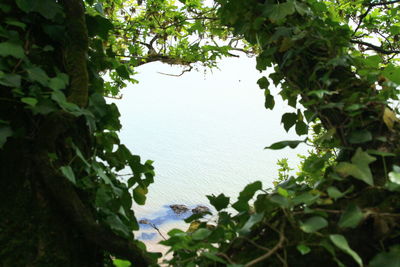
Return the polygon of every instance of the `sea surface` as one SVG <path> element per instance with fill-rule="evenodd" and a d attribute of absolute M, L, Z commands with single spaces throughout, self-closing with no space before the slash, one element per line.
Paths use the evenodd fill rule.
<path fill-rule="evenodd" d="M 287 149 L 276 151 L 263 149 L 276 141 L 301 139 L 292 132 L 286 133 L 281 124 L 281 114 L 294 111 L 280 100 L 280 96 L 276 96 L 276 105 L 274 111 L 266 110 L 264 106 L 264 93 L 257 85 L 257 80 L 266 74 L 255 70 L 255 58 L 240 57 L 221 60 L 220 69 L 204 72 L 202 68 L 198 71 L 192 71 L 176 78 L 167 74 L 179 74 L 183 69 L 159 63 L 149 63 L 137 69 L 138 74 L 134 77 L 139 83 L 130 85 L 122 91 L 124 97 L 120 100 L 113 100 L 119 107 L 123 127 L 120 133 L 121 140 L 133 153 L 141 156 L 143 162 L 148 159 L 153 160 L 156 174 L 155 183 L 150 186 L 147 201 L 144 206 L 133 206 L 138 219 L 148 219 L 157 226 L 164 235 L 173 227 L 186 227 L 181 219 L 190 214 L 176 216 L 168 206 L 172 204 L 183 204 L 191 208 L 201 204 L 210 207 L 206 195 L 225 193 L 234 201 L 243 187 L 249 183 L 260 180 L 265 188 L 270 187 L 277 176 L 277 161 L 282 158 L 288 158 L 292 167 L 297 167 L 299 160 L 296 154 L 306 154 L 307 147 L 301 145 L 296 149 Z M 137 235 L 144 240 L 160 240 L 159 233 L 147 225 L 142 225 L 141 231 Z M 271 87 L 272 94 L 277 95 L 279 90 Z"/>

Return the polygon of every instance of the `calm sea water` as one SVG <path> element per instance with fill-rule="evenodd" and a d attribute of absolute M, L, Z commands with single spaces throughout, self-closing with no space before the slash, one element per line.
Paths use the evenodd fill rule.
<path fill-rule="evenodd" d="M 157 63 L 148 64 L 139 68 L 136 78 L 141 83 L 132 85 L 123 90 L 123 99 L 116 101 L 121 113 L 122 129 L 120 137 L 133 153 L 140 155 L 143 161 L 153 159 L 156 173 L 155 183 L 150 186 L 146 205 L 134 208 L 138 218 L 153 219 L 161 228 L 168 223 L 168 227 L 181 227 L 181 218 L 171 215 L 168 204 L 184 204 L 189 206 L 208 205 L 206 195 L 223 193 L 236 199 L 240 190 L 247 184 L 256 180 L 262 181 L 265 187 L 271 186 L 272 182 L 277 176 L 276 160 L 287 157 L 292 166 L 298 165 L 297 153 L 306 153 L 306 147 L 300 147 L 296 150 L 282 150 L 278 151 L 264 150 L 264 147 L 278 141 L 300 138 L 292 133 L 286 133 L 280 123 L 282 113 L 291 111 L 277 96 L 275 111 L 265 110 L 263 91 L 258 88 L 257 81 L 263 74 L 255 70 L 255 60 L 247 58 L 222 60 L 220 69 L 205 73 L 192 71 L 178 78 L 161 74 L 157 72 L 172 73 L 180 73 L 180 69 Z M 155 234 L 147 231 L 143 239 L 149 239 Z"/>

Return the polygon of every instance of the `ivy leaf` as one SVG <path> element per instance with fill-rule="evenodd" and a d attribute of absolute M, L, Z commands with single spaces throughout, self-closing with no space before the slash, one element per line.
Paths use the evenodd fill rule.
<path fill-rule="evenodd" d="M 277 4 L 270 5 L 266 5 L 266 8 L 264 14 L 265 15 L 273 22 L 275 22 L 283 19 L 289 15 L 293 14 L 295 11 L 295 7 L 293 3 L 294 2 L 286 2 Z"/>
<path fill-rule="evenodd" d="M 287 132 L 294 124 L 295 126 L 298 117 L 299 116 L 295 113 L 286 113 L 282 115 L 281 123 L 285 124 L 284 125 L 284 128 Z"/>
<path fill-rule="evenodd" d="M 102 16 L 98 15 L 94 16 L 86 16 L 86 22 L 88 29 L 88 33 L 90 37 L 98 36 L 102 39 L 104 40 L 108 40 L 109 31 L 114 27 L 112 23 L 107 19 Z"/>
<path fill-rule="evenodd" d="M 395 165 L 392 172 L 389 172 L 389 180 L 393 183 L 400 185 L 400 169 L 399 167 Z"/>
<path fill-rule="evenodd" d="M 368 165 L 377 159 L 371 156 L 360 148 L 358 148 L 355 154 L 350 161 L 353 163 L 345 162 L 341 162 L 336 166 L 335 170 L 340 174 L 345 177 L 349 175 L 353 176 L 353 177 L 361 180 L 370 185 L 373 185 L 373 179 L 371 171 Z"/>
<path fill-rule="evenodd" d="M 105 221 L 110 227 L 110 228 L 116 232 L 120 233 L 123 236 L 127 238 L 128 238 L 132 235 L 131 231 L 127 225 L 123 223 L 123 222 L 116 214 L 112 214 L 108 216 Z"/>
<path fill-rule="evenodd" d="M 400 267 L 400 247 L 398 246 L 396 247 L 392 247 L 389 252 L 382 252 L 376 255 L 369 263 L 369 267 Z"/>
<path fill-rule="evenodd" d="M 360 222 L 364 217 L 364 216 L 361 210 L 358 206 L 353 203 L 350 203 L 346 208 L 343 214 L 342 214 L 338 224 L 340 228 L 355 228 Z"/>
<path fill-rule="evenodd" d="M 234 207 L 238 212 L 245 211 L 249 209 L 248 201 L 253 198 L 253 197 L 256 192 L 257 191 L 262 189 L 262 184 L 259 180 L 255 182 L 247 185 L 246 186 L 240 193 L 238 199 L 238 201 L 233 204 L 232 205 L 233 209 Z"/>
<path fill-rule="evenodd" d="M 7 56 L 11 56 L 20 59 L 24 57 L 24 50 L 21 44 L 20 43 L 12 42 L 4 42 L 0 43 L 0 56 L 6 57 Z"/>
<path fill-rule="evenodd" d="M 372 140 L 372 135 L 370 131 L 366 130 L 360 130 L 351 132 L 348 138 L 349 143 L 354 144 L 356 144 L 368 142 Z"/>
<path fill-rule="evenodd" d="M 35 98 L 29 97 L 23 97 L 25 98 L 21 98 L 21 102 L 22 102 L 29 105 L 33 107 L 35 107 L 38 102 L 39 101 Z"/>
<path fill-rule="evenodd" d="M 344 194 L 335 187 L 333 186 L 331 186 L 327 188 L 327 192 L 330 198 L 332 198 L 336 200 L 337 199 L 343 197 Z"/>
<path fill-rule="evenodd" d="M 218 262 L 226 265 L 227 263 L 226 261 L 219 257 L 214 253 L 209 252 L 205 251 L 200 255 L 207 257 L 205 258 L 207 258 L 216 262 Z"/>
<path fill-rule="evenodd" d="M 307 233 L 313 233 L 321 229 L 326 227 L 328 224 L 327 220 L 324 218 L 320 216 L 315 216 L 308 219 L 308 220 L 303 223 L 300 224 L 300 229 Z"/>
<path fill-rule="evenodd" d="M 300 135 L 304 135 L 308 133 L 308 125 L 302 121 L 298 121 L 296 124 L 296 125 L 295 129 L 297 134 Z"/>
<path fill-rule="evenodd" d="M 399 67 L 392 64 L 390 64 L 382 71 L 382 75 L 389 79 L 390 80 L 400 85 L 400 69 Z"/>
<path fill-rule="evenodd" d="M 64 14 L 63 13 L 61 7 L 55 1 L 49 0 L 37 0 L 33 1 L 29 0 L 16 0 L 18 7 L 22 10 L 27 13 L 32 12 L 37 12 L 47 19 L 53 20 L 56 16 Z"/>
<path fill-rule="evenodd" d="M 35 66 L 31 66 L 31 67 L 26 68 L 26 70 L 31 81 L 35 81 L 39 83 L 44 86 L 48 86 L 49 82 L 49 78 L 44 70 L 40 68 Z"/>
<path fill-rule="evenodd" d="M 130 78 L 130 74 L 126 66 L 125 65 L 121 65 L 116 68 L 116 71 L 120 77 L 124 79 L 128 79 Z"/>
<path fill-rule="evenodd" d="M 245 224 L 244 224 L 242 228 L 238 230 L 238 233 L 241 235 L 247 235 L 250 231 L 253 226 L 258 223 L 263 219 L 264 215 L 264 213 L 255 213 L 253 214 L 252 214 Z"/>
<path fill-rule="evenodd" d="M 268 109 L 272 110 L 273 109 L 275 105 L 275 101 L 274 98 L 269 92 L 265 91 L 265 108 Z"/>
<path fill-rule="evenodd" d="M 1 72 L 0 73 L 0 84 L 5 86 L 12 87 L 19 87 L 21 84 L 21 76 L 16 74 L 5 74 Z"/>
<path fill-rule="evenodd" d="M 199 229 L 194 232 L 193 231 L 192 238 L 194 240 L 202 240 L 209 236 L 212 232 L 209 230 L 205 228 L 201 228 Z"/>
<path fill-rule="evenodd" d="M 345 237 L 341 235 L 337 234 L 331 234 L 333 235 L 329 235 L 329 237 L 333 244 L 344 252 L 351 256 L 358 264 L 359 266 L 363 266 L 363 264 L 362 260 L 356 252 L 350 248 L 348 243 Z"/>
<path fill-rule="evenodd" d="M 131 267 L 131 263 L 129 261 L 118 259 L 113 259 L 113 263 L 115 267 Z"/>
<path fill-rule="evenodd" d="M 144 205 L 146 200 L 146 194 L 148 193 L 148 189 L 146 187 L 138 186 L 133 190 L 133 197 L 137 204 L 138 203 L 140 205 Z"/>
<path fill-rule="evenodd" d="M 225 195 L 221 193 L 221 194 L 216 197 L 217 196 L 211 195 L 207 195 L 207 197 L 209 200 L 211 205 L 215 207 L 217 211 L 219 211 L 227 207 L 229 203 L 230 198 L 225 196 Z"/>
<path fill-rule="evenodd" d="M 68 180 L 74 184 L 76 184 L 76 180 L 75 175 L 71 167 L 69 166 L 63 166 L 61 167 L 60 168 L 60 169 L 62 173 Z"/>
<path fill-rule="evenodd" d="M 13 132 L 9 126 L 0 126 L 0 148 L 2 148 L 6 142 L 8 137 L 11 137 L 13 134 Z"/>
<path fill-rule="evenodd" d="M 296 246 L 297 250 L 302 254 L 300 255 L 305 255 L 309 253 L 311 251 L 310 247 L 307 246 L 303 244 L 300 244 Z"/>
<path fill-rule="evenodd" d="M 304 143 L 306 141 L 304 140 L 288 140 L 286 141 L 282 141 L 274 143 L 273 144 L 269 146 L 264 148 L 264 149 L 268 149 L 277 150 L 282 149 L 288 146 L 293 149 L 297 147 L 300 143 Z"/>
<path fill-rule="evenodd" d="M 257 83 L 261 89 L 268 89 L 269 87 L 269 82 L 268 80 L 265 76 L 261 78 L 257 81 Z"/>
<path fill-rule="evenodd" d="M 395 122 L 398 122 L 399 120 L 396 115 L 392 110 L 387 107 L 386 107 L 383 114 L 383 120 L 386 125 L 387 125 L 388 129 L 392 130 Z"/>

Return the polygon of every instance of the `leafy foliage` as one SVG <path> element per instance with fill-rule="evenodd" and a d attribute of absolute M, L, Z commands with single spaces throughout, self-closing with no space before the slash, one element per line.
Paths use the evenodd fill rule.
<path fill-rule="evenodd" d="M 154 61 L 185 66 L 188 72 L 196 61 L 213 68 L 220 56 L 232 56 L 231 51 L 257 52 L 257 69 L 262 72 L 273 66 L 274 72 L 257 80 L 260 88 L 265 90 L 265 108 L 274 109 L 275 100 L 269 89 L 270 83 L 280 87 L 280 96 L 296 111 L 283 114 L 282 122 L 286 132 L 293 127 L 298 135 L 309 135 L 310 128 L 317 136 L 296 141 L 281 141 L 266 148 L 273 149 L 296 146 L 311 139 L 316 149 L 303 161 L 298 176 L 283 175 L 279 184 L 267 191 L 259 180 L 245 187 L 234 202 L 223 194 L 208 197 L 217 212 L 217 221 L 209 222 L 196 216 L 198 226 L 190 232 L 175 229 L 168 233 L 169 239 L 162 242 L 175 254 L 167 263 L 174 266 L 206 266 L 210 265 L 237 266 L 273 266 L 277 265 L 316 266 L 332 263 L 342 266 L 362 265 L 391 266 L 398 264 L 400 183 L 397 106 L 400 68 L 398 63 L 400 24 L 398 13 L 400 5 L 396 2 L 288 0 L 284 1 L 266 0 L 219 0 L 209 7 L 198 0 L 156 0 L 134 1 L 106 0 L 69 1 L 39 0 L 34 3 L 24 0 L 5 0 L 0 5 L 0 133 L 1 187 L 7 189 L 1 200 L 0 241 L 11 245 L 0 252 L 1 265 L 25 265 L 32 257 L 38 265 L 75 266 L 87 259 L 87 266 L 103 264 L 128 265 L 126 261 L 109 258 L 110 254 L 125 259 L 138 266 L 154 265 L 159 255 L 146 252 L 144 244 L 136 240 L 131 232 L 138 228 L 131 201 L 144 205 L 149 185 L 154 182 L 154 170 L 151 162 L 132 154 L 118 139 L 119 113 L 116 106 L 105 102 L 104 95 L 118 97 L 126 82 L 134 82 L 135 67 Z M 130 169 L 131 174 L 125 183 L 118 179 L 120 171 Z M 46 222 L 46 231 L 30 221 Z M 62 238 L 56 239 L 54 233 L 65 233 Z M 80 245 L 74 251 L 70 244 L 76 244 Z M 291 167 L 281 164 L 285 171 Z M 13 222 L 6 219 L 11 213 Z M 89 255 L 101 255 L 89 259 Z"/>
<path fill-rule="evenodd" d="M 296 176 L 289 176 L 290 166 L 284 161 L 280 161 L 280 177 L 274 188 L 263 190 L 261 186 L 247 198 L 239 197 L 238 201 L 231 204 L 238 212 L 232 212 L 229 207 L 218 212 L 218 218 L 207 241 L 198 242 L 187 235 L 184 249 L 179 248 L 177 240 L 171 248 L 175 256 L 169 263 L 173 265 L 183 265 L 198 264 L 202 266 L 217 265 L 223 261 L 226 266 L 317 266 L 321 265 L 360 266 L 396 265 L 398 259 L 394 256 L 399 242 L 399 191 L 396 165 L 399 159 L 398 132 L 398 109 L 393 103 L 398 100 L 399 86 L 395 73 L 399 72 L 397 32 L 399 6 L 395 0 L 391 2 L 339 1 L 259 1 L 219 0 L 219 14 L 226 25 L 233 27 L 236 35 L 257 46 L 260 52 L 257 57 L 257 69 L 264 72 L 269 66 L 275 69 L 268 77 L 264 76 L 257 82 L 262 90 L 266 90 L 266 102 L 270 101 L 269 83 L 281 87 L 280 96 L 297 111 L 283 114 L 282 123 L 286 131 L 294 127 L 298 135 L 308 134 L 308 129 L 312 129 L 313 136 L 301 141 L 282 141 L 265 148 L 278 149 L 296 146 L 303 141 L 314 147 L 309 156 L 304 157 Z M 220 259 L 204 257 L 205 251 L 214 253 Z M 203 220 L 200 228 L 214 223 Z M 165 242 L 168 246 L 172 239 Z M 272 109 L 273 105 L 265 105 Z"/>

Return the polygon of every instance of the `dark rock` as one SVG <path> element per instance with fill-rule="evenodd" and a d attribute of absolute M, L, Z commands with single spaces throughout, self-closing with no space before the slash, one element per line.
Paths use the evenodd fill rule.
<path fill-rule="evenodd" d="M 208 207 L 200 205 L 196 206 L 193 210 L 192 208 L 192 213 L 195 214 L 210 212 L 210 209 Z"/>
<path fill-rule="evenodd" d="M 176 205 L 172 205 L 168 206 L 173 210 L 174 213 L 179 215 L 180 214 L 186 213 L 189 209 L 187 206 L 183 205 L 175 204 Z"/>
<path fill-rule="evenodd" d="M 141 219 L 140 221 L 139 219 L 139 224 L 150 224 L 149 220 L 145 219 Z"/>

